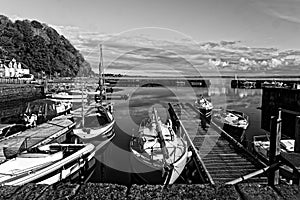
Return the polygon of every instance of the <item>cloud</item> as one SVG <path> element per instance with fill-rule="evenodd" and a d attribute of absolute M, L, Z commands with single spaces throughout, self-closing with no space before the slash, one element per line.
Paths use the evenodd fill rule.
<path fill-rule="evenodd" d="M 134 73 L 140 73 L 145 70 L 145 66 L 154 66 L 150 73 L 148 69 L 147 75 L 157 72 L 165 74 L 166 70 L 154 68 L 158 66 L 172 67 L 172 69 L 179 71 L 184 74 L 190 73 L 191 74 L 200 73 L 197 71 L 203 71 L 216 70 L 207 64 L 210 58 L 221 58 L 230 61 L 238 61 L 241 57 L 255 60 L 276 58 L 280 59 L 298 53 L 297 51 L 287 51 L 281 52 L 277 49 L 273 48 L 253 48 L 242 46 L 240 41 L 227 41 L 198 43 L 188 38 L 183 38 L 175 40 L 161 39 L 154 38 L 148 35 L 136 33 L 126 34 L 109 34 L 83 31 L 76 27 L 63 27 L 59 26 L 59 32 L 67 37 L 75 47 L 79 49 L 86 59 L 91 65 L 95 72 L 98 70 L 99 56 L 99 43 L 103 44 L 103 50 L 104 62 L 107 73 L 112 72 L 133 73 L 132 67 L 135 68 Z M 240 70 L 247 71 L 270 71 L 274 70 L 281 71 L 281 66 L 274 67 L 253 65 L 245 66 L 235 66 L 227 65 L 217 69 L 224 72 L 235 72 Z M 295 70 L 292 67 L 290 71 Z"/>
<path fill-rule="evenodd" d="M 275 10 L 271 10 L 271 9 L 268 11 L 270 15 L 275 17 L 276 18 L 289 22 L 293 23 L 300 24 L 300 18 L 299 16 L 295 16 L 287 14 L 284 14 L 279 12 Z"/>
<path fill-rule="evenodd" d="M 279 0 L 251 0 L 254 6 L 262 12 L 276 19 L 282 20 L 290 23 L 294 23 L 299 24 L 300 22 L 300 11 L 299 13 L 300 7 L 300 1 L 298 0 L 283 0 L 285 1 Z"/>

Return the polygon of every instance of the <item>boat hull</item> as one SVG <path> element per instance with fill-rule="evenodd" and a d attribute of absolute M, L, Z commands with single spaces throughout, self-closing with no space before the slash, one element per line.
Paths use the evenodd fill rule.
<path fill-rule="evenodd" d="M 212 110 L 212 109 L 209 110 L 201 108 L 198 108 L 199 113 L 200 111 L 200 115 L 201 115 L 207 119 L 209 122 L 211 120 Z"/>
<path fill-rule="evenodd" d="M 115 134 L 114 130 L 112 128 L 107 134 L 103 135 L 98 135 L 97 137 L 93 138 L 88 138 L 86 139 L 80 138 L 80 141 L 86 144 L 90 143 L 94 145 L 95 147 L 95 151 L 97 151 L 105 146 L 114 138 Z"/>
<path fill-rule="evenodd" d="M 159 166 L 155 167 L 151 165 L 146 161 L 139 157 L 138 158 L 134 152 L 130 158 L 132 170 L 134 176 L 136 181 L 141 184 L 172 184 L 176 181 L 183 171 L 187 161 L 188 155 L 188 153 L 187 148 L 184 153 L 177 161 L 173 163 L 171 168 L 167 169 L 166 167 L 164 170 L 163 166 L 157 167 Z"/>
<path fill-rule="evenodd" d="M 53 184 L 63 180 L 77 173 L 85 168 L 90 168 L 89 163 L 93 158 L 95 153 L 95 147 L 91 144 L 87 144 L 86 146 L 74 153 L 50 165 L 46 165 L 45 167 L 41 166 L 41 168 L 36 168 L 36 170 L 32 170 L 27 172 L 25 171 L 17 175 L 14 175 L 9 177 L 0 184 L 7 185 L 23 185 L 32 182 L 40 184 Z M 61 146 L 66 146 L 69 144 L 64 144 Z M 7 165 L 4 162 L 3 165 Z M 6 179 L 3 176 L 2 179 Z M 70 149 L 71 147 L 73 145 L 70 145 Z M 14 162 L 14 160 L 11 161 Z"/>
<path fill-rule="evenodd" d="M 212 121 L 217 125 L 223 130 L 230 135 L 236 139 L 240 141 L 242 136 L 246 130 L 246 128 L 242 127 L 238 127 L 227 123 L 223 123 L 219 121 L 215 120 Z"/>
<path fill-rule="evenodd" d="M 226 113 L 228 113 L 237 118 L 239 118 L 240 121 L 234 123 L 228 122 L 228 121 L 221 118 L 220 117 L 217 113 L 219 112 L 217 110 L 212 113 L 211 120 L 213 122 L 223 130 L 230 135 L 239 141 L 241 141 L 243 136 L 245 132 L 248 127 L 249 123 L 249 118 L 243 113 L 236 111 L 231 110 L 227 110 Z"/>
<path fill-rule="evenodd" d="M 140 184 L 146 184 L 144 183 L 151 184 L 173 184 L 178 178 L 182 172 L 186 164 L 187 159 L 187 155 L 184 155 L 184 156 L 180 162 L 174 163 L 174 169 L 169 170 L 160 168 L 155 168 L 148 165 L 144 163 L 140 160 L 134 156 L 132 156 L 131 161 L 132 170 L 135 181 L 139 183 Z"/>

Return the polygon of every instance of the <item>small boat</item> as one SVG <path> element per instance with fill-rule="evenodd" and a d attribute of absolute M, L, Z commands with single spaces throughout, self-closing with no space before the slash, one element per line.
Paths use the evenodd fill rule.
<path fill-rule="evenodd" d="M 80 109 L 73 113 L 73 117 L 76 124 L 75 128 L 73 131 L 76 136 L 78 136 L 83 143 L 91 143 L 95 145 L 97 150 L 109 142 L 115 135 L 113 128 L 115 120 L 109 109 L 101 105 L 93 105 L 95 106 L 90 106 L 85 110 L 83 110 L 84 114 L 80 113 Z"/>
<path fill-rule="evenodd" d="M 71 112 L 73 105 L 70 101 L 64 101 L 51 99 L 54 101 L 55 101 L 55 105 L 58 116 L 59 115 L 67 114 Z"/>
<path fill-rule="evenodd" d="M 212 122 L 213 122 L 219 126 L 225 131 L 230 134 L 235 138 L 237 138 L 240 140 L 244 132 L 248 127 L 249 123 L 249 117 L 243 113 L 238 111 L 232 110 L 218 109 L 214 109 L 212 112 Z"/>
<path fill-rule="evenodd" d="M 138 135 L 132 137 L 130 144 L 130 149 L 133 155 L 131 158 L 133 172 L 143 183 L 152 184 L 173 184 L 182 172 L 186 164 L 188 155 L 187 142 L 173 131 L 171 120 L 168 120 L 168 124 L 163 124 L 157 114 L 157 112 L 154 108 L 152 115 L 141 122 Z"/>
<path fill-rule="evenodd" d="M 254 136 L 253 139 L 253 147 L 255 152 L 262 158 L 266 161 L 270 158 L 269 157 L 270 141 L 268 135 L 261 135 L 257 136 Z M 281 152 L 288 152 L 286 153 L 294 152 L 294 150 L 295 140 L 284 136 L 283 135 L 281 141 L 280 139 L 280 144 Z"/>
<path fill-rule="evenodd" d="M 202 96 L 196 100 L 194 104 L 194 105 L 204 117 L 209 118 L 211 117 L 213 107 L 212 103 Z"/>
<path fill-rule="evenodd" d="M 39 184 L 54 184 L 67 178 L 69 179 L 77 177 L 81 170 L 91 167 L 92 160 L 95 153 L 93 144 L 47 144 L 49 145 L 40 146 L 19 154 L 15 157 L 7 160 L 0 165 L 0 185 L 23 185 L 32 182 Z"/>
<path fill-rule="evenodd" d="M 75 94 L 70 94 L 66 92 L 61 92 L 57 93 L 51 94 L 51 98 L 53 99 L 66 100 L 73 102 L 81 102 L 82 98 L 85 99 L 89 98 L 88 97 L 88 95 L 84 93 L 82 95 L 81 93 Z"/>
<path fill-rule="evenodd" d="M 29 127 L 33 127 L 39 124 L 49 121 L 58 116 L 69 112 L 72 108 L 72 104 L 69 102 L 61 102 L 49 99 L 40 99 L 28 103 L 24 113 L 22 114 L 22 118 L 21 120 L 25 125 Z"/>
<path fill-rule="evenodd" d="M 256 82 L 252 81 L 243 81 L 242 83 L 241 81 L 241 85 L 240 88 L 251 89 L 257 88 L 256 87 Z"/>

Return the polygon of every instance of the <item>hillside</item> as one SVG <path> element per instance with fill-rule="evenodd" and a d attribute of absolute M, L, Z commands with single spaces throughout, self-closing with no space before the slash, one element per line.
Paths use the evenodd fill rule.
<path fill-rule="evenodd" d="M 6 16 L 0 15 L 0 59 L 10 59 L 15 58 L 16 60 L 25 64 L 35 76 L 43 74 L 55 76 L 67 77 L 82 76 L 89 76 L 94 74 L 89 64 L 79 52 L 63 35 L 59 35 L 56 30 L 48 26 L 37 21 L 22 20 L 17 20 L 13 22 L 8 18 Z"/>

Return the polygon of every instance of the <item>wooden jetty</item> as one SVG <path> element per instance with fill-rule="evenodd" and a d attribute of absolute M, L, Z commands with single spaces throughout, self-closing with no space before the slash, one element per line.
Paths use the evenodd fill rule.
<path fill-rule="evenodd" d="M 32 148 L 39 145 L 46 144 L 53 141 L 61 142 L 66 139 L 66 134 L 71 131 L 75 123 L 68 119 L 54 119 L 46 123 L 41 124 L 34 128 L 28 129 L 23 132 L 18 133 L 7 138 L 0 140 L 0 163 L 6 160 L 6 155 L 5 157 L 3 148 L 8 148 L 9 152 L 13 153 L 19 153 L 30 148 Z"/>
<path fill-rule="evenodd" d="M 259 161 L 239 143 L 215 124 L 210 125 L 203 120 L 200 119 L 199 113 L 191 104 L 187 103 L 188 104 L 169 104 L 170 108 L 169 110 L 172 120 L 176 123 L 180 122 L 181 130 L 187 135 L 190 145 L 195 149 L 196 149 L 194 153 L 198 159 L 199 166 L 202 170 L 201 171 L 206 173 L 206 181 L 212 183 L 225 183 L 239 178 L 252 173 L 267 166 Z M 253 182 L 266 183 L 267 179 L 266 177 L 256 177 L 250 180 Z M 208 128 L 205 130 L 202 128 Z"/>

